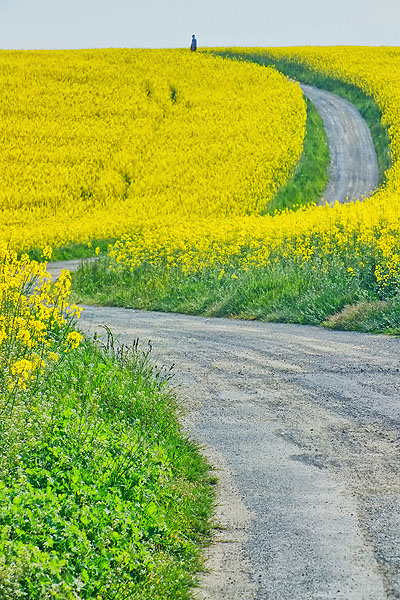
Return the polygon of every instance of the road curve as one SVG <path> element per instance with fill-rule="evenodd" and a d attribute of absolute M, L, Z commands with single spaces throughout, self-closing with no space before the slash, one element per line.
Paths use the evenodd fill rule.
<path fill-rule="evenodd" d="M 301 84 L 303 92 L 315 106 L 323 121 L 328 140 L 330 155 L 329 181 L 321 199 L 320 204 L 328 203 L 332 206 L 337 201 L 341 203 L 352 201 L 366 197 L 376 190 L 379 184 L 379 171 L 376 153 L 370 131 L 365 121 L 355 106 L 346 100 L 332 93 L 313 87 Z"/>
<path fill-rule="evenodd" d="M 175 383 L 187 414 L 185 425 L 191 436 L 201 444 L 217 469 L 221 480 L 218 517 L 226 527 L 211 550 L 210 563 L 214 573 L 205 577 L 197 597 L 212 600 L 246 599 L 307 600 L 326 598 L 349 600 L 380 600 L 400 597 L 400 474 L 398 437 L 400 422 L 400 339 L 302 326 L 218 319 L 89 306 L 84 308 L 82 326 L 87 332 L 102 331 L 99 325 L 107 324 L 122 342 L 130 344 L 138 336 L 143 342 L 152 339 L 155 361 L 168 367 L 175 365 Z"/>
<path fill-rule="evenodd" d="M 129 344 L 135 338 L 152 341 L 154 360 L 167 367 L 175 364 L 175 381 L 185 413 L 184 424 L 191 437 L 198 441 L 219 475 L 217 517 L 223 525 L 207 555 L 209 572 L 203 575 L 195 597 L 204 600 L 312 600 L 316 599 L 373 600 L 400 598 L 400 478 L 398 433 L 400 424 L 399 339 L 331 331 L 308 327 L 144 312 L 117 308 L 85 307 L 80 323 L 85 332 L 102 331 L 101 324 L 109 325 L 122 342 Z M 361 197 L 377 187 L 379 178 L 375 152 L 366 124 L 353 106 L 330 93 L 302 86 L 324 120 L 331 152 L 331 180 L 322 200 L 331 204 Z M 79 261 L 49 264 L 49 270 L 56 278 L 62 268 L 77 269 Z"/>

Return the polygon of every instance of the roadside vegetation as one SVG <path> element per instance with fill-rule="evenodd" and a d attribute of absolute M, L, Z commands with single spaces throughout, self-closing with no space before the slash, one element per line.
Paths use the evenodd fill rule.
<path fill-rule="evenodd" d="M 147 352 L 140 350 L 136 342 L 130 347 L 119 346 L 109 331 L 104 342 L 85 340 L 75 327 L 80 308 L 69 304 L 70 278 L 66 271 L 52 288 L 44 265 L 29 261 L 27 256 L 18 259 L 4 247 L 1 254 L 0 277 L 2 288 L 0 327 L 0 533 L 0 600 L 60 600 L 187 599 L 201 563 L 201 549 L 209 534 L 213 496 L 208 467 L 196 448 L 180 431 L 176 402 L 165 374 L 155 371 Z"/>
<path fill-rule="evenodd" d="M 210 268 L 183 276 L 181 269 L 143 265 L 133 270 L 121 268 L 114 270 L 115 263 L 112 258 L 106 257 L 93 264 L 83 265 L 77 273 L 73 274 L 73 288 L 76 299 L 87 304 L 110 305 L 142 309 L 220 317 L 225 316 L 248 319 L 318 325 L 322 324 L 333 328 L 359 330 L 373 332 L 400 333 L 400 303 L 398 299 L 396 286 L 385 286 L 377 282 L 374 272 L 375 257 L 366 258 L 370 266 L 363 273 L 355 272 L 353 256 L 328 256 L 317 252 L 306 261 L 276 254 L 269 265 L 252 266 L 242 270 L 239 264 L 221 265 L 220 269 Z"/>

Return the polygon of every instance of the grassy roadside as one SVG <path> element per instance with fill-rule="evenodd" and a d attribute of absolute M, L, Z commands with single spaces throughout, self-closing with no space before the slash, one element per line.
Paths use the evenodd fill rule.
<path fill-rule="evenodd" d="M 356 86 L 326 75 L 294 60 L 278 59 L 271 55 L 245 54 L 229 51 L 224 52 L 216 52 L 216 54 L 228 58 L 240 60 L 248 60 L 266 66 L 272 66 L 289 77 L 306 84 L 330 91 L 346 99 L 356 106 L 368 124 L 375 147 L 377 155 L 380 177 L 380 185 L 384 182 L 386 172 L 391 166 L 391 158 L 389 144 L 388 127 L 383 125 L 381 121 L 381 112 L 374 99 L 366 94 Z"/>
<path fill-rule="evenodd" d="M 317 202 L 321 197 L 328 182 L 329 154 L 328 143 L 322 119 L 312 103 L 306 98 L 307 108 L 307 121 L 303 152 L 292 178 L 278 192 L 274 198 L 270 201 L 263 214 L 269 214 L 286 209 L 295 209 L 301 206 L 306 206 Z"/>
<path fill-rule="evenodd" d="M 111 259 L 103 258 L 96 264 L 86 265 L 73 275 L 73 288 L 76 299 L 87 304 L 110 305 L 141 309 L 219 317 L 223 316 L 277 322 L 323 325 L 331 328 L 400 334 L 400 300 L 379 288 L 371 270 L 369 278 L 348 271 L 354 263 L 351 256 L 345 261 L 335 257 L 327 263 L 325 256 L 316 256 L 305 264 L 283 259 L 267 267 L 250 269 L 246 271 L 233 268 L 226 269 L 222 278 L 218 269 L 212 269 L 190 275 L 183 276 L 180 270 L 149 267 L 144 265 L 132 272 L 128 269 L 115 272 L 110 269 Z"/>
<path fill-rule="evenodd" d="M 136 342 L 130 348 L 116 344 L 109 333 L 105 342 L 85 340 L 75 329 L 76 307 L 65 308 L 69 298 L 69 279 L 66 275 L 51 289 L 44 279 L 37 291 L 32 288 L 30 275 L 45 272 L 25 259 L 19 260 L 5 251 L 2 256 L 0 275 L 8 274 L 0 305 L 0 358 L 2 366 L 0 373 L 0 600 L 92 600 L 164 600 L 189 599 L 202 561 L 202 549 L 209 535 L 213 501 L 213 485 L 208 466 L 196 447 L 182 433 L 178 418 L 178 407 L 166 375 L 152 367 L 148 353 L 140 350 Z"/>
<path fill-rule="evenodd" d="M 125 350 L 105 351 L 86 340 L 81 347 L 47 378 L 45 387 L 34 395 L 25 397 L 23 405 L 2 420 L 0 440 L 0 600 L 27 598 L 34 600 L 65 599 L 187 599 L 201 563 L 201 548 L 209 532 L 209 519 L 212 508 L 212 495 L 207 466 L 195 447 L 180 433 L 175 401 L 162 377 L 155 374 L 145 356 Z"/>

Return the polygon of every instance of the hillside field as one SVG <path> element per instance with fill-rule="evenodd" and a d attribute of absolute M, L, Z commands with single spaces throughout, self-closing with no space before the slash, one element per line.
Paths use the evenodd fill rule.
<path fill-rule="evenodd" d="M 326 321 L 331 326 L 359 327 L 367 330 L 395 332 L 399 329 L 397 297 L 399 272 L 399 164 L 398 149 L 400 133 L 397 72 L 400 67 L 400 58 L 396 48 L 350 48 L 246 49 L 218 49 L 240 54 L 242 60 L 236 63 L 239 69 L 246 57 L 263 56 L 288 60 L 317 72 L 322 82 L 324 76 L 351 83 L 376 102 L 390 143 L 390 167 L 383 178 L 381 187 L 371 198 L 352 204 L 330 206 L 301 207 L 297 210 L 285 210 L 272 215 L 256 213 L 222 218 L 212 215 L 206 220 L 192 218 L 188 224 L 178 220 L 173 225 L 160 222 L 121 238 L 113 245 L 105 262 L 77 276 L 76 285 L 79 298 L 134 307 L 215 315 L 225 315 L 316 324 Z M 343 310 L 343 319 L 336 316 Z"/>
<path fill-rule="evenodd" d="M 180 409 L 169 383 L 170 374 L 154 368 L 150 355 L 135 342 L 129 347 L 119 344 L 108 329 L 103 340 L 87 340 L 78 329 L 79 301 L 186 313 L 326 325 L 332 327 L 400 334 L 400 110 L 400 50 L 389 48 L 252 48 L 210 49 L 193 55 L 183 50 L 131 50 L 0 52 L 1 117 L 0 174 L 0 599 L 62 600 L 189 599 L 202 563 L 202 549 L 210 536 L 215 480 L 196 446 L 181 432 Z M 272 67 L 254 64 L 255 57 L 289 62 L 295 72 L 317 73 L 321 85 L 331 79 L 355 86 L 371 106 L 382 133 L 380 154 L 389 160 L 379 189 L 368 199 L 332 207 L 315 204 L 327 178 L 328 150 L 320 118 L 303 97 L 299 84 Z M 72 276 L 65 270 L 57 282 L 52 282 L 45 266 L 54 252 L 99 256 Z M 215 51 L 240 55 L 240 61 L 215 56 Z"/>
<path fill-rule="evenodd" d="M 100 50 L 60 52 L 0 52 L 0 78 L 4 91 L 0 100 L 1 137 L 0 152 L 0 240 L 8 242 L 13 249 L 24 250 L 111 238 L 148 228 L 209 219 L 261 213 L 291 175 L 302 153 L 306 119 L 306 106 L 299 86 L 272 69 L 262 69 L 252 64 L 236 64 L 211 55 L 192 55 L 180 50 Z"/>

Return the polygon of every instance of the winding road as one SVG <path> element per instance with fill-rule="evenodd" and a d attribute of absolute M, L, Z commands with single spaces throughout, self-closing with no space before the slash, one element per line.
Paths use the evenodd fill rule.
<path fill-rule="evenodd" d="M 151 338 L 155 362 L 168 368 L 174 364 L 174 380 L 182 406 L 184 426 L 210 459 L 219 476 L 217 518 L 222 524 L 208 553 L 208 572 L 203 574 L 195 597 L 206 600 L 312 600 L 316 599 L 373 600 L 400 598 L 400 489 L 399 440 L 400 418 L 400 339 L 335 331 L 312 327 L 153 313 L 125 309 L 86 306 L 80 324 L 86 332 L 101 331 L 101 324 L 107 324 L 121 341 L 129 344 L 138 336 L 144 343 Z M 323 198 L 328 202 L 359 198 L 377 187 L 378 170 L 372 141 L 364 121 L 354 107 L 332 94 L 304 86 L 305 91 L 321 113 L 327 130 L 331 154 L 331 180 Z M 62 268 L 76 268 L 77 262 L 48 265 L 55 277 Z"/>
<path fill-rule="evenodd" d="M 376 154 L 370 131 L 367 124 L 360 114 L 356 107 L 346 100 L 332 93 L 303 84 L 300 84 L 303 92 L 315 106 L 323 120 L 328 141 L 330 157 L 329 181 L 319 204 L 327 203 L 332 206 L 336 201 L 340 203 L 353 201 L 369 196 L 379 185 L 379 171 Z"/>

